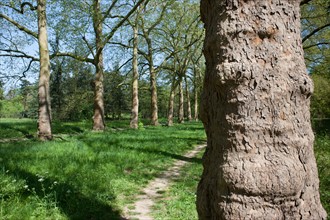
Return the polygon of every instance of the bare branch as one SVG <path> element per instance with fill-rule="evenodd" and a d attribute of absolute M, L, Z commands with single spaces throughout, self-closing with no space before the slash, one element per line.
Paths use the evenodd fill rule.
<path fill-rule="evenodd" d="M 145 0 L 139 0 L 131 10 L 127 13 L 125 17 L 112 28 L 111 32 L 106 35 L 107 36 L 104 41 L 103 43 L 103 47 L 98 51 L 97 50 L 96 56 L 98 56 L 100 54 L 104 47 L 106 43 L 110 42 L 109 41 L 113 36 L 118 29 L 118 28 L 122 26 L 127 19 L 128 21 L 128 19 L 134 12 Z"/>
<path fill-rule="evenodd" d="M 307 4 L 313 0 L 303 0 L 300 2 L 300 6 Z"/>
<path fill-rule="evenodd" d="M 151 25 L 148 30 L 148 34 L 150 34 L 150 33 L 162 20 L 165 14 L 167 7 L 172 3 L 171 1 L 167 1 L 165 5 L 164 5 L 160 14 L 156 21 L 155 20 L 154 24 Z"/>
<path fill-rule="evenodd" d="M 36 38 L 38 38 L 38 34 L 37 33 L 32 31 L 25 27 L 21 25 L 20 24 L 9 17 L 1 13 L 0 14 L 0 18 L 3 18 L 14 25 L 15 26 L 20 30 Z"/>
<path fill-rule="evenodd" d="M 95 63 L 94 59 L 92 59 L 85 57 L 80 56 L 76 54 L 70 53 L 64 53 L 59 52 L 55 53 L 51 55 L 50 54 L 50 59 L 53 59 L 55 57 L 70 57 L 79 61 L 83 62 L 87 62 L 93 64 Z"/>
<path fill-rule="evenodd" d="M 323 29 L 330 26 L 330 23 L 329 23 L 327 24 L 326 24 L 317 28 L 311 32 L 302 39 L 302 43 L 304 42 L 312 36 Z"/>
<path fill-rule="evenodd" d="M 24 70 L 22 74 L 23 76 L 21 78 L 25 77 L 24 78 L 26 77 L 25 74 L 26 73 L 29 71 L 32 64 L 35 60 L 30 60 L 29 64 L 26 70 L 25 71 Z"/>
<path fill-rule="evenodd" d="M 18 9 L 14 7 L 11 5 L 6 4 L 2 3 L 0 3 L 0 5 L 2 5 L 10 8 L 21 14 L 24 14 L 24 8 L 25 6 L 29 6 L 29 9 L 32 11 L 37 10 L 37 6 L 33 6 L 30 2 L 24 2 L 20 5 L 20 9 Z"/>
<path fill-rule="evenodd" d="M 330 43 L 328 42 L 322 42 L 318 43 L 306 46 L 303 47 L 304 50 L 317 46 L 326 45 L 330 45 Z"/>
<path fill-rule="evenodd" d="M 82 37 L 82 38 L 84 42 L 85 42 L 91 53 L 94 58 L 95 58 L 95 56 L 94 51 L 92 47 L 87 40 L 85 36 Z"/>
<path fill-rule="evenodd" d="M 0 57 L 10 57 L 23 58 L 30 59 L 34 61 L 39 61 L 39 58 L 37 58 L 33 56 L 29 55 L 22 51 L 17 50 L 5 49 L 0 49 L 0 51 L 6 52 L 6 54 L 0 54 Z"/>
<path fill-rule="evenodd" d="M 112 2 L 112 3 L 109 7 L 108 9 L 104 14 L 100 22 L 103 23 L 104 21 L 109 15 L 111 11 L 114 7 L 115 5 L 118 1 L 119 0 L 115 0 L 113 1 Z"/>

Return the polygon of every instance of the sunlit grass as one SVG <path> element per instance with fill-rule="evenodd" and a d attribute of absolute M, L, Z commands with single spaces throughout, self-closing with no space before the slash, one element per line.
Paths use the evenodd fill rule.
<path fill-rule="evenodd" d="M 317 135 L 315 140 L 315 148 L 316 156 L 318 167 L 320 182 L 320 187 L 321 201 L 328 214 L 328 219 L 330 219 L 330 136 L 325 134 L 323 135 Z"/>
<path fill-rule="evenodd" d="M 202 165 L 198 163 L 191 164 L 187 164 L 182 171 L 180 177 L 169 189 L 162 198 L 158 200 L 153 210 L 153 216 L 158 220 L 169 220 L 174 219 L 183 220 L 187 219 L 191 220 L 198 219 L 196 208 L 196 198 L 195 194 L 202 171 Z M 314 148 L 319 172 L 321 201 L 328 214 L 328 219 L 330 219 L 330 148 L 330 136 L 325 133 L 321 135 L 316 135 Z"/>
<path fill-rule="evenodd" d="M 133 199 L 148 182 L 170 166 L 174 159 L 180 159 L 183 154 L 194 146 L 205 141 L 205 136 L 202 125 L 198 123 L 188 123 L 171 127 L 149 127 L 145 121 L 144 129 L 132 130 L 128 128 L 128 121 L 110 121 L 105 132 L 99 133 L 89 131 L 92 126 L 90 121 L 80 122 L 54 123 L 53 129 L 55 136 L 54 141 L 48 142 L 40 142 L 26 134 L 35 135 L 36 129 L 35 121 L 20 119 L 0 119 L 0 140 L 7 140 L 0 143 L 0 219 L 119 219 L 124 206 L 133 203 Z M 164 193 L 164 198 L 159 201 L 154 208 L 154 215 L 156 219 L 198 219 L 195 204 L 195 193 L 202 170 L 202 165 L 198 160 L 189 163 L 184 167 L 181 177 L 173 183 L 169 191 Z M 321 201 L 329 214 L 330 212 L 330 172 L 330 136 L 324 133 L 316 136 L 315 149 L 319 172 Z M 25 138 L 21 141 L 14 140 L 17 138 Z"/>
<path fill-rule="evenodd" d="M 196 202 L 196 194 L 197 186 L 201 176 L 202 172 L 202 168 L 201 159 L 203 151 L 198 154 L 197 158 L 200 160 L 194 160 L 197 162 L 186 164 L 182 169 L 180 177 L 170 186 L 168 191 L 165 192 L 161 199 L 158 200 L 153 208 L 153 215 L 156 220 L 172 220 L 170 219 L 187 220 L 185 219 L 193 220 L 198 219 L 195 202 Z"/>
<path fill-rule="evenodd" d="M 205 141 L 205 135 L 201 123 L 188 123 L 171 127 L 155 127 L 145 126 L 145 129 L 137 130 L 128 129 L 128 124 L 113 121 L 108 124 L 106 131 L 101 133 L 88 131 L 92 124 L 87 122 L 55 124 L 54 128 L 55 140 L 50 142 L 40 142 L 33 138 L 16 141 L 8 140 L 0 143 L 0 219 L 119 219 L 124 206 L 133 202 L 134 198 L 147 182 L 169 167 L 171 163 L 196 145 Z M 1 139 L 5 139 L 9 136 L 3 135 L 3 131 L 12 131 L 9 139 L 20 137 L 24 133 L 34 134 L 36 129 L 34 121 L 17 121 L 13 123 L 9 120 L 0 122 Z"/>

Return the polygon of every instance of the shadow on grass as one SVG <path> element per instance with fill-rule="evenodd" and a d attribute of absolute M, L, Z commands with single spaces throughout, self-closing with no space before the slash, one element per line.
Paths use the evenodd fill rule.
<path fill-rule="evenodd" d="M 312 121 L 313 129 L 316 134 L 326 134 L 330 135 L 330 119 L 313 119 Z"/>
<path fill-rule="evenodd" d="M 35 137 L 36 137 L 37 129 L 37 122 L 33 120 L 25 120 L 13 119 L 12 121 L 0 122 L 0 139 L 11 139 L 15 140 L 21 138 L 26 138 L 31 139 Z M 56 135 L 57 134 L 70 134 L 68 135 L 76 134 L 80 134 L 84 132 L 87 128 L 85 127 L 88 127 L 88 123 L 82 123 L 78 126 L 70 123 L 56 121 L 52 123 L 52 133 Z"/>
<path fill-rule="evenodd" d="M 14 170 L 12 174 L 17 178 L 24 179 L 29 188 L 22 192 L 22 198 L 33 195 L 36 196 L 42 201 L 46 203 L 56 203 L 56 205 L 69 219 L 76 220 L 84 219 L 88 220 L 92 219 L 107 220 L 105 219 L 123 220 L 118 210 L 114 210 L 112 207 L 105 203 L 94 198 L 88 197 L 84 195 L 77 189 L 70 185 L 66 183 L 62 183 L 50 178 L 38 176 L 24 170 L 12 167 L 8 167 L 12 170 Z M 114 200 L 115 196 L 112 194 L 107 196 L 107 200 Z"/>
<path fill-rule="evenodd" d="M 15 123 L 5 122 L 0 122 L 0 130 L 2 134 L 1 133 L 0 138 L 21 138 L 22 136 L 26 138 L 34 138 L 33 133 L 35 133 L 37 127 L 32 122 L 26 121 L 16 122 L 15 120 Z"/>
<path fill-rule="evenodd" d="M 123 145 L 122 143 L 135 141 L 131 138 L 127 138 L 123 140 L 113 140 L 101 139 L 95 140 L 91 139 L 81 139 L 82 143 L 83 142 L 92 149 L 96 152 L 98 153 L 101 151 L 109 151 L 109 145 L 113 148 L 121 149 L 125 149 L 129 151 L 148 153 L 152 154 L 161 155 L 172 158 L 178 160 L 180 160 L 192 163 L 197 163 L 202 164 L 202 159 L 196 157 L 192 157 L 192 158 L 162 150 L 149 148 L 145 147 L 146 148 L 138 147 L 132 147 Z M 96 140 L 99 144 L 101 142 L 103 143 L 101 145 L 106 147 L 108 149 L 105 149 L 101 147 L 95 147 L 93 146 Z M 188 140 L 194 141 L 198 140 L 201 143 L 206 144 L 204 140 L 191 138 L 185 138 Z M 159 141 L 159 139 L 152 138 L 147 140 L 151 142 Z M 142 142 L 141 145 L 143 144 Z"/>
<path fill-rule="evenodd" d="M 77 126 L 65 124 L 60 122 L 56 122 L 58 123 L 54 123 L 52 127 L 52 130 L 54 134 L 62 133 L 63 134 L 79 134 L 84 132 L 84 129 L 81 128 Z"/>

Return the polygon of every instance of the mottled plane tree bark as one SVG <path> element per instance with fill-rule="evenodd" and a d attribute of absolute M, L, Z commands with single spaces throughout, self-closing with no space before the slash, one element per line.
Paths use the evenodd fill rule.
<path fill-rule="evenodd" d="M 105 128 L 104 104 L 104 87 L 103 83 L 104 77 L 103 51 L 104 45 L 103 38 L 103 20 L 106 18 L 102 16 L 102 12 L 100 2 L 100 0 L 93 0 L 93 25 L 95 36 L 96 53 L 94 57 L 93 63 L 95 67 L 95 71 L 94 90 L 94 105 L 93 126 L 93 130 L 98 131 L 103 131 Z"/>
<path fill-rule="evenodd" d="M 23 24 L 8 16 L 6 14 L 0 13 L 0 18 L 5 20 L 21 31 L 30 36 L 38 40 L 39 50 L 39 58 L 29 55 L 24 52 L 17 49 L 17 46 L 13 48 L 4 49 L 0 50 L 9 53 L 0 56 L 8 56 L 18 58 L 30 59 L 30 62 L 27 68 L 22 75 L 30 69 L 32 62 L 39 61 L 39 76 L 38 99 L 38 138 L 41 140 L 48 140 L 52 139 L 51 122 L 51 108 L 49 88 L 50 74 L 50 59 L 48 45 L 47 25 L 46 6 L 46 0 L 38 0 L 36 6 L 29 2 L 19 2 L 19 6 L 13 3 L 11 4 L 1 3 L 0 6 L 3 7 L 10 8 L 13 13 L 24 15 L 27 10 L 37 11 L 38 28 L 38 32 L 33 31 L 28 28 L 27 24 Z"/>
<path fill-rule="evenodd" d="M 179 103 L 178 110 L 178 122 L 179 124 L 184 123 L 184 100 L 183 83 L 183 77 L 180 77 L 178 84 Z"/>
<path fill-rule="evenodd" d="M 326 219 L 326 214 L 320 202 L 318 174 L 313 149 L 314 136 L 311 127 L 309 108 L 310 98 L 313 91 L 313 84 L 306 71 L 300 34 L 300 0 L 255 1 L 239 0 L 202 0 L 201 5 L 202 19 L 205 25 L 206 33 L 204 45 L 204 53 L 206 60 L 206 72 L 202 100 L 201 117 L 207 133 L 207 147 L 203 160 L 204 170 L 198 188 L 197 203 L 199 219 Z"/>
<path fill-rule="evenodd" d="M 40 66 L 39 77 L 38 100 L 39 104 L 38 113 L 38 135 L 39 139 L 44 140 L 48 140 L 52 139 L 51 124 L 51 108 L 49 87 L 50 75 L 50 59 L 48 45 L 47 27 L 46 12 L 46 0 L 38 0 L 37 13 L 38 11 L 38 40 L 39 48 Z"/>
<path fill-rule="evenodd" d="M 140 21 L 141 25 L 140 29 L 142 30 L 142 37 L 144 38 L 146 45 L 146 52 L 140 51 L 147 61 L 149 69 L 150 93 L 150 103 L 151 113 L 150 117 L 151 121 L 150 124 L 154 126 L 159 126 L 158 115 L 158 108 L 157 75 L 158 69 L 155 65 L 155 58 L 156 56 L 154 44 L 153 33 L 157 30 L 158 26 L 163 20 L 164 15 L 166 14 L 166 10 L 168 6 L 172 4 L 173 1 L 165 1 L 161 0 L 160 2 L 153 2 L 148 5 L 149 6 L 144 8 L 145 12 L 147 11 L 151 11 L 153 16 L 156 11 L 159 4 L 161 6 L 159 14 L 155 18 L 151 18 L 146 16 L 141 16 Z"/>
<path fill-rule="evenodd" d="M 132 78 L 132 102 L 131 115 L 130 128 L 136 129 L 138 128 L 139 118 L 139 109 L 138 82 L 139 78 L 138 65 L 138 36 L 139 32 L 138 23 L 140 14 L 143 7 L 141 7 L 136 11 L 136 15 L 134 24 L 132 24 L 133 34 L 133 49 L 132 68 L 133 68 L 132 73 L 133 71 Z"/>
<path fill-rule="evenodd" d="M 170 96 L 169 97 L 168 108 L 167 125 L 169 126 L 173 126 L 174 122 L 173 123 L 174 109 L 174 104 L 175 92 L 177 85 L 176 80 L 175 82 L 176 75 L 173 74 L 171 84 Z"/>

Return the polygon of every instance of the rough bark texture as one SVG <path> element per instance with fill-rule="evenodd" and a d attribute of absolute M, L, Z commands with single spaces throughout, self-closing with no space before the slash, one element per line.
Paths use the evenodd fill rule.
<path fill-rule="evenodd" d="M 184 123 L 184 101 L 183 86 L 182 79 L 180 79 L 178 87 L 179 87 L 179 99 L 178 116 L 178 123 Z"/>
<path fill-rule="evenodd" d="M 38 115 L 38 135 L 39 139 L 43 140 L 47 140 L 52 139 L 51 124 L 51 108 L 49 88 L 50 70 L 49 54 L 48 45 L 47 29 L 46 14 L 46 0 L 39 0 L 37 9 L 38 13 L 38 38 L 40 58 L 40 70 L 39 77 L 38 100 L 39 104 Z"/>
<path fill-rule="evenodd" d="M 138 80 L 139 76 L 138 69 L 138 26 L 137 24 L 133 26 L 134 37 L 133 40 L 133 59 L 132 63 L 133 67 L 133 71 L 132 92 L 132 102 L 131 119 L 130 126 L 131 128 L 136 129 L 138 128 L 138 114 L 139 108 L 138 89 Z"/>
<path fill-rule="evenodd" d="M 104 93 L 103 81 L 104 77 L 103 70 L 103 53 L 102 30 L 102 25 L 101 18 L 102 16 L 100 6 L 100 0 L 94 0 L 93 8 L 94 12 L 93 19 L 93 24 L 95 35 L 96 53 L 94 63 L 96 71 L 94 85 L 94 107 L 93 126 L 93 130 L 98 131 L 102 131 L 105 129 L 104 112 L 104 101 L 103 97 Z"/>
<path fill-rule="evenodd" d="M 313 151 L 313 134 L 310 123 L 309 103 L 313 88 L 312 81 L 306 73 L 300 35 L 300 16 L 298 0 L 255 0 L 201 0 L 201 11 L 206 30 L 206 36 L 204 44 L 204 52 L 207 67 L 202 101 L 201 117 L 207 133 L 208 145 L 203 160 L 204 171 L 198 187 L 197 206 L 200 219 L 325 219 L 326 215 L 319 198 L 319 183 L 316 164 Z"/>

